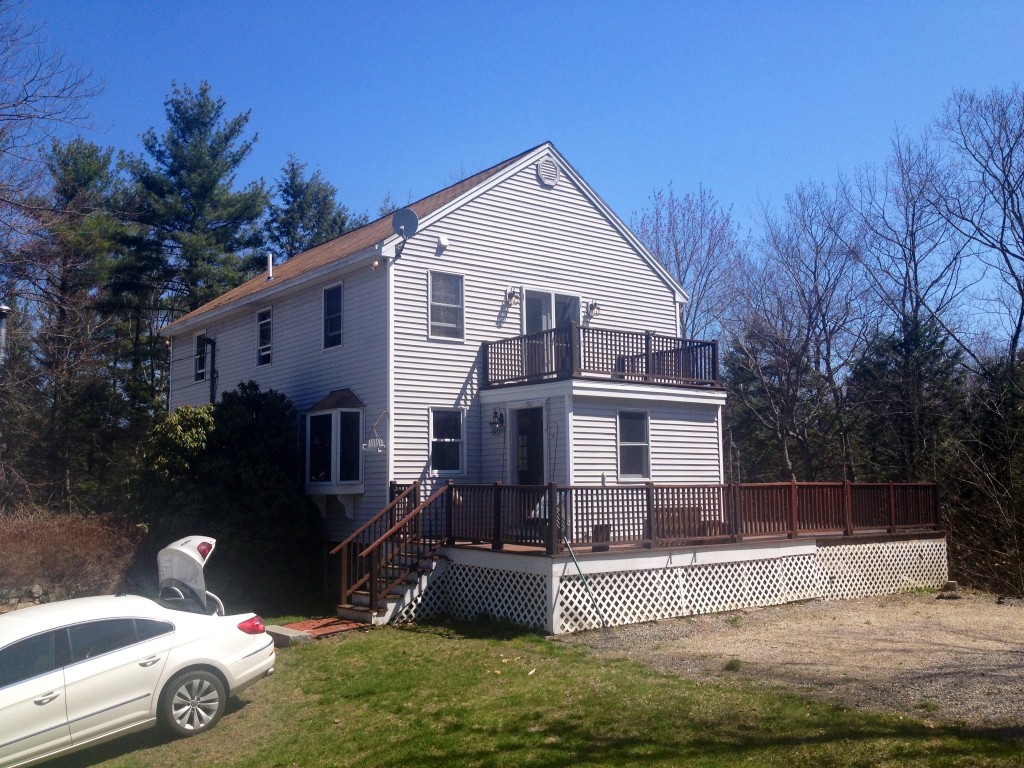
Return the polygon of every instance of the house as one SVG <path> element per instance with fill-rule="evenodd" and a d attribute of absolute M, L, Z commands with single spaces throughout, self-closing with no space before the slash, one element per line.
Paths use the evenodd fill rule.
<path fill-rule="evenodd" d="M 680 308 L 687 294 L 551 143 L 545 143 L 274 267 L 171 324 L 170 407 L 203 404 L 248 379 L 286 394 L 300 412 L 306 491 L 321 509 L 328 538 L 341 558 L 341 586 L 350 597 L 363 586 L 370 606 L 414 583 L 394 612 L 407 617 L 435 610 L 472 615 L 484 611 L 557 632 L 593 626 L 596 618 L 561 586 L 574 582 L 592 596 L 595 581 L 578 562 L 572 545 L 589 544 L 607 560 L 615 545 L 643 542 L 663 560 L 665 546 L 731 544 L 714 562 L 740 561 L 738 517 L 723 484 L 721 415 L 726 396 L 719 382 L 716 342 L 680 338 Z M 782 529 L 762 512 L 750 525 L 792 537 L 796 550 L 780 555 L 778 540 L 756 555 L 755 562 L 807 554 L 794 511 Z M 907 521 L 885 518 L 887 531 L 934 528 L 934 503 L 918 500 L 906 503 Z M 927 579 L 944 579 L 944 538 L 931 559 L 943 565 Z M 526 560 L 514 548 L 541 548 L 547 559 Z M 646 570 L 633 551 L 621 568 Z M 567 623 L 558 617 L 579 609 L 588 615 Z M 651 612 L 623 610 L 623 622 Z M 567 572 L 566 548 L 576 564 L 576 574 Z M 855 528 L 848 505 L 844 532 Z M 453 606 L 456 591 L 467 600 Z"/>

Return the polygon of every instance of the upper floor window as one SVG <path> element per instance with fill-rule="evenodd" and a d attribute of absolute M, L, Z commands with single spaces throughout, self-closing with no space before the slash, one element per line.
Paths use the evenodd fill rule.
<path fill-rule="evenodd" d="M 648 413 L 643 411 L 618 411 L 618 457 L 620 478 L 650 478 L 649 425 Z"/>
<path fill-rule="evenodd" d="M 339 347 L 342 343 L 342 285 L 337 285 L 325 289 L 323 293 L 323 348 Z"/>
<path fill-rule="evenodd" d="M 437 272 L 430 272 L 429 289 L 430 300 L 429 311 L 429 336 L 459 339 L 464 338 L 463 276 Z"/>
<path fill-rule="evenodd" d="M 272 361 L 272 310 L 268 308 L 257 312 L 257 366 L 267 365 Z"/>
<path fill-rule="evenodd" d="M 194 353 L 193 357 L 194 367 L 194 381 L 198 382 L 206 379 L 206 362 L 207 356 L 206 331 L 199 331 L 194 336 Z"/>
<path fill-rule="evenodd" d="M 436 474 L 464 474 L 464 412 L 460 409 L 431 409 L 431 446 L 430 451 L 431 471 Z"/>

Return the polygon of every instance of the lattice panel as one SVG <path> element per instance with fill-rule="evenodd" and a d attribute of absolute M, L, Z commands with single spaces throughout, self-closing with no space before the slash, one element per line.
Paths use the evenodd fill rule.
<path fill-rule="evenodd" d="M 444 614 L 463 620 L 471 620 L 482 615 L 511 622 L 517 625 L 548 632 L 547 588 L 545 576 L 449 563 L 442 578 L 432 582 L 420 597 L 399 614 L 399 620 L 410 620 Z"/>
<path fill-rule="evenodd" d="M 947 551 L 945 539 L 914 540 L 828 546 L 818 548 L 817 560 L 824 576 L 822 595 L 825 599 L 835 600 L 894 593 L 920 587 L 939 587 L 948 579 Z"/>
<path fill-rule="evenodd" d="M 589 576 L 592 600 L 580 576 L 566 576 L 561 578 L 557 598 L 557 632 L 572 632 L 601 627 L 600 616 L 594 600 L 610 626 L 635 623 L 692 614 L 717 612 L 757 606 L 772 605 L 821 596 L 822 576 L 812 555 L 774 559 L 677 567 L 656 570 L 616 572 Z"/>

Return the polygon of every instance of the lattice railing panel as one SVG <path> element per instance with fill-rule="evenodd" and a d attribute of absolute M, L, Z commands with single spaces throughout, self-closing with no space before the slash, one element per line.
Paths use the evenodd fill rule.
<path fill-rule="evenodd" d="M 463 620 L 470 620 L 482 615 L 511 622 L 517 625 L 544 631 L 548 629 L 546 578 L 542 575 L 476 567 L 450 562 L 442 578 L 432 583 L 419 599 L 402 610 L 398 618 L 401 622 L 444 614 Z"/>
<path fill-rule="evenodd" d="M 819 548 L 817 558 L 824 577 L 822 596 L 826 599 L 834 600 L 894 593 L 920 587 L 939 587 L 948 579 L 948 564 L 945 539 L 922 539 L 845 545 L 825 546 Z"/>

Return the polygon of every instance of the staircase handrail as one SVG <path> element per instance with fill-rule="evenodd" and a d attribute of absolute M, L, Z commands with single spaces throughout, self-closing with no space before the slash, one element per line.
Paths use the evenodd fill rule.
<path fill-rule="evenodd" d="M 348 546 L 367 530 L 377 523 L 380 519 L 393 510 L 394 507 L 407 496 L 418 490 L 420 483 L 416 481 L 391 500 L 389 504 L 379 511 L 346 539 L 331 550 L 329 554 L 334 555 L 338 553 Z"/>
<path fill-rule="evenodd" d="M 367 557 L 374 549 L 378 548 L 412 519 L 423 512 L 428 507 L 447 492 L 450 487 L 448 484 L 442 486 L 383 534 L 375 541 L 358 554 L 359 557 Z"/>

